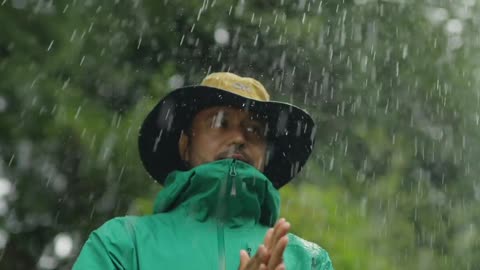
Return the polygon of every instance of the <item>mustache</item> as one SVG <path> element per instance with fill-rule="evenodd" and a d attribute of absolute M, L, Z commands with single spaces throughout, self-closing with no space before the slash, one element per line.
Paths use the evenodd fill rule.
<path fill-rule="evenodd" d="M 249 155 L 242 150 L 237 147 L 232 147 L 218 154 L 216 160 L 230 158 L 234 155 L 240 155 L 241 157 L 239 159 L 251 165 L 253 165 L 253 163 Z"/>

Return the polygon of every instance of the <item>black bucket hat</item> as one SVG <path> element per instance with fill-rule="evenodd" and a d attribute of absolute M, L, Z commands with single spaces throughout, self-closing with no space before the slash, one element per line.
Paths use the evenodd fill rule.
<path fill-rule="evenodd" d="M 303 110 L 291 104 L 269 100 L 269 95 L 261 83 L 251 78 L 241 77 L 231 73 L 221 72 L 208 75 L 200 85 L 183 87 L 170 92 L 153 108 L 144 121 L 139 134 L 138 142 L 141 160 L 148 173 L 158 182 L 162 184 L 169 173 L 175 170 L 186 170 L 184 162 L 180 158 L 178 143 L 181 132 L 189 126 L 194 116 L 203 109 L 215 106 L 228 106 L 248 110 L 266 122 L 268 147 L 266 161 L 263 173 L 267 176 L 276 188 L 280 188 L 294 178 L 300 171 L 306 162 L 313 149 L 315 134 L 315 125 L 309 114 Z"/>

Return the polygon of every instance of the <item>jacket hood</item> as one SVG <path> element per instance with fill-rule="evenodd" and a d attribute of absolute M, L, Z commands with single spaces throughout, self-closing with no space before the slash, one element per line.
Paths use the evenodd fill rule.
<path fill-rule="evenodd" d="M 154 207 L 154 213 L 162 213 L 178 211 L 186 211 L 187 215 L 192 217 L 199 221 L 205 221 L 211 218 L 220 220 L 232 228 L 249 223 L 259 223 L 266 226 L 273 226 L 278 217 L 280 200 L 278 190 L 274 188 L 268 178 L 254 167 L 242 161 L 231 159 L 224 159 L 198 166 L 188 171 L 174 171 L 167 176 L 164 187 L 157 197 Z"/>

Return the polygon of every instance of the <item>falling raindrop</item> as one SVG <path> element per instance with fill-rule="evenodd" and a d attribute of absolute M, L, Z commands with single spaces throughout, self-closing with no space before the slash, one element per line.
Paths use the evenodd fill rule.
<path fill-rule="evenodd" d="M 47 49 L 47 51 L 50 51 L 54 43 L 54 40 L 52 40 L 49 45 Z"/>

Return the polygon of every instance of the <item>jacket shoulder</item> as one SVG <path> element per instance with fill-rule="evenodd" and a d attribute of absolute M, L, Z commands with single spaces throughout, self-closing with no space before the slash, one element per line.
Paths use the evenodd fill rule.
<path fill-rule="evenodd" d="M 138 217 L 127 217 L 114 218 L 108 221 L 100 227 L 92 232 L 82 248 L 82 249 L 72 269 L 133 269 L 129 267 L 135 264 L 135 252 L 134 239 L 135 235 L 134 230 L 135 224 L 138 220 Z"/>
<path fill-rule="evenodd" d="M 298 257 L 303 257 L 303 260 L 309 260 L 311 265 L 310 269 L 327 270 L 333 270 L 332 262 L 327 251 L 323 248 L 317 244 L 306 240 L 298 236 L 293 234 L 289 234 L 289 243 L 287 249 L 289 249 Z"/>
<path fill-rule="evenodd" d="M 118 232 L 130 232 L 134 227 L 140 218 L 141 217 L 133 216 L 126 216 L 122 217 L 117 217 L 109 220 L 102 225 L 93 232 L 103 234 L 108 234 Z"/>

